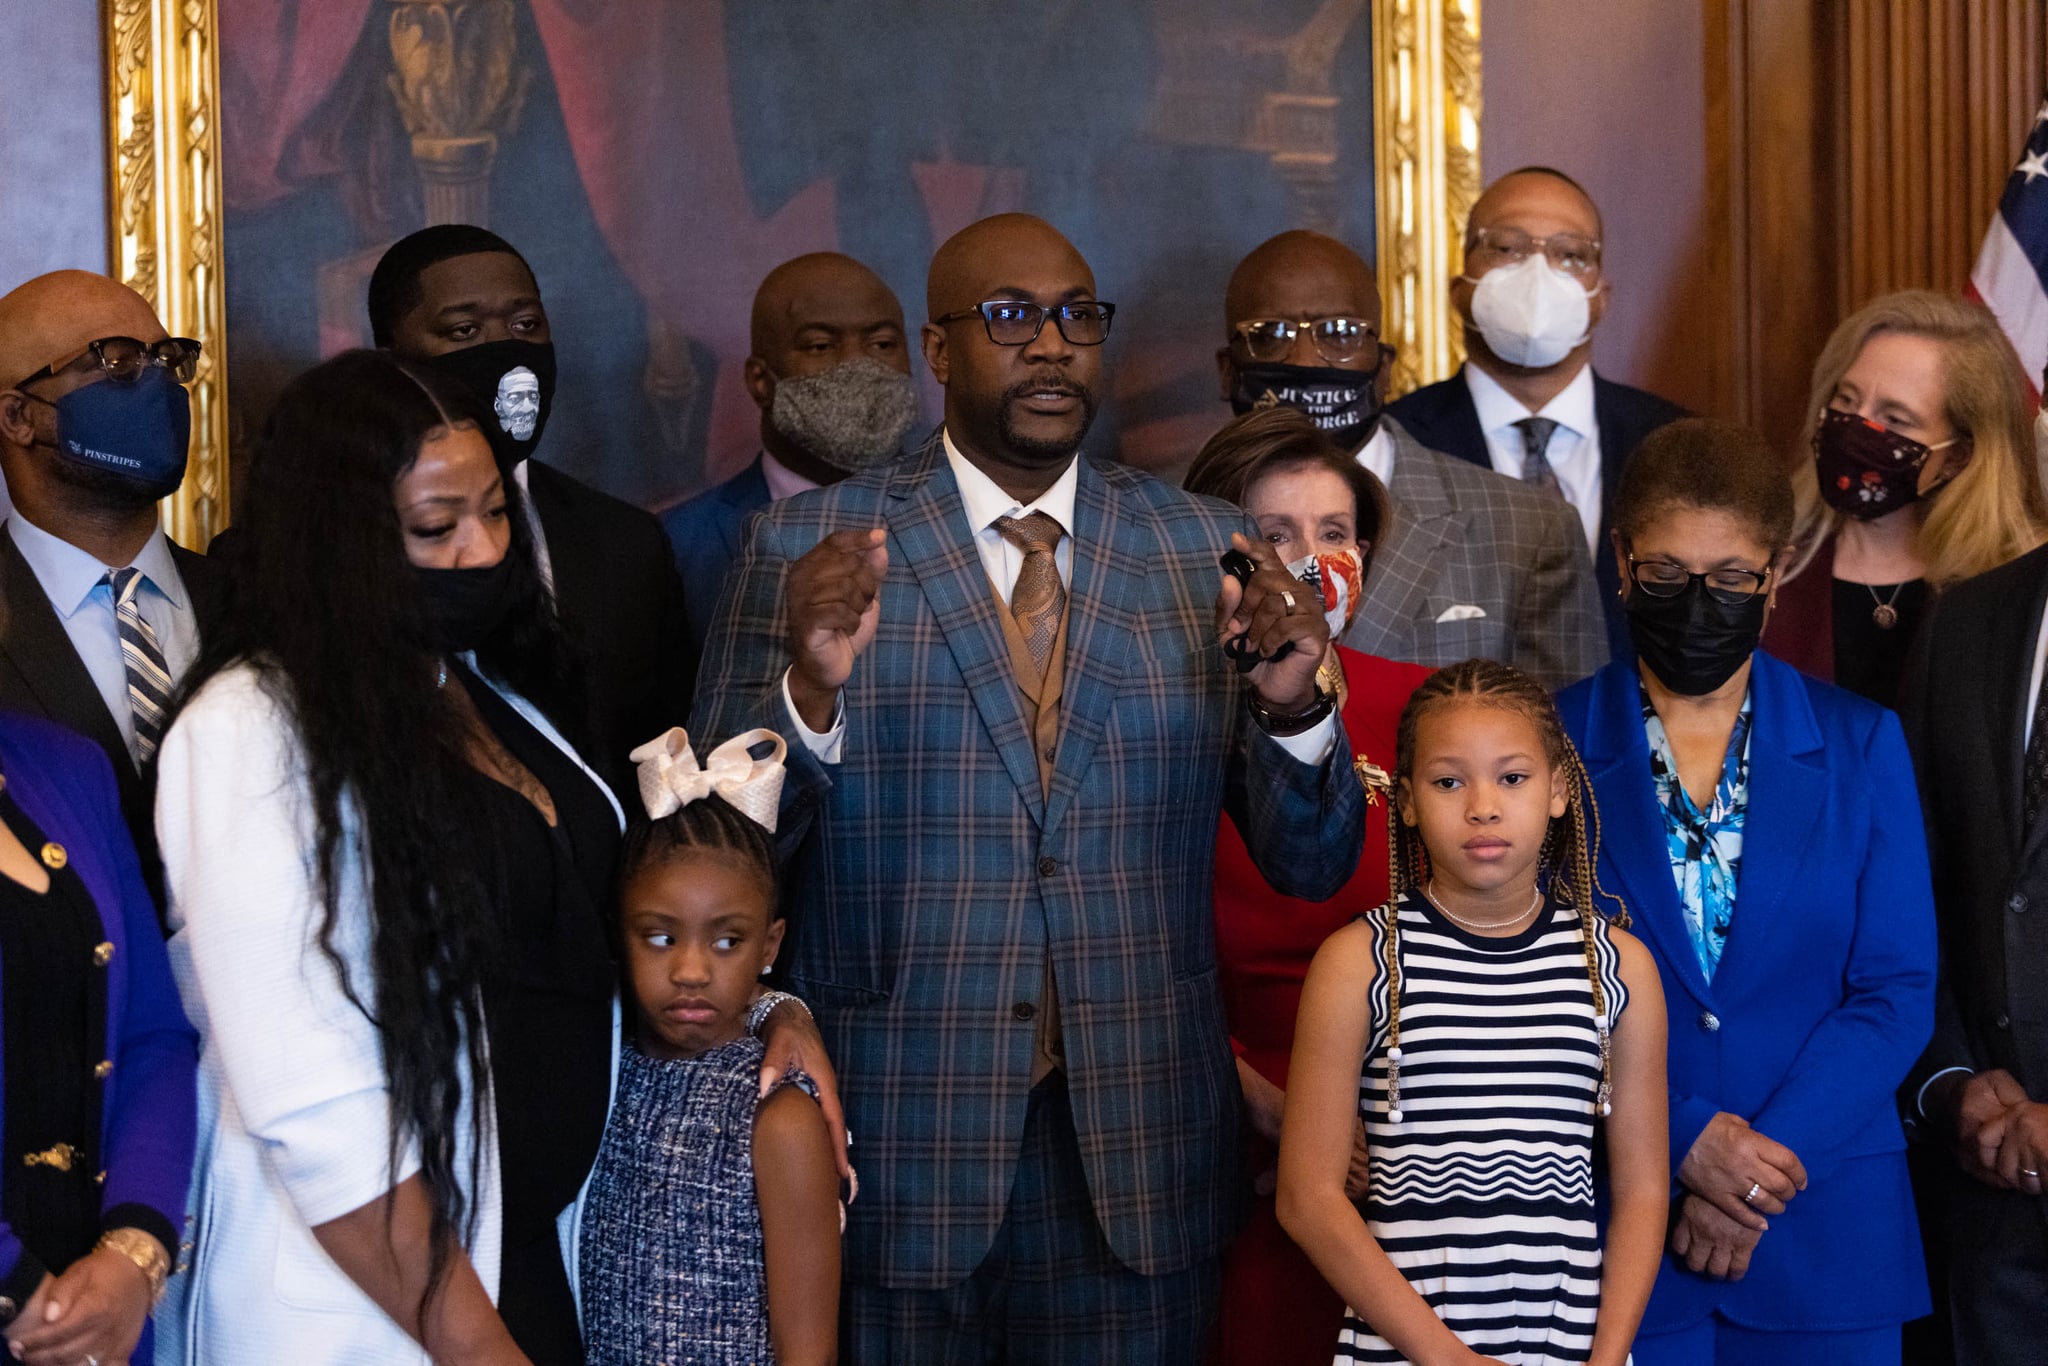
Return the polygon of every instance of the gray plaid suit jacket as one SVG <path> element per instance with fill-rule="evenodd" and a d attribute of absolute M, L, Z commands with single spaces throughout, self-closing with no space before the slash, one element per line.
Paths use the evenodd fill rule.
<path fill-rule="evenodd" d="M 1078 477 L 1061 724 L 1049 796 L 1044 794 L 996 604 L 941 444 L 935 439 L 901 462 L 774 505 L 757 516 L 714 620 L 692 722 L 706 743 L 765 725 L 790 741 L 780 837 L 790 854 L 794 951 L 787 984 L 813 1007 L 839 1074 L 862 1183 L 845 1244 L 851 1276 L 892 1288 L 943 1288 L 968 1278 L 994 1243 L 1020 1155 L 1047 947 L 1055 967 L 1075 1124 L 1096 1216 L 1116 1256 L 1144 1275 L 1182 1270 L 1218 1253 L 1235 1227 L 1239 1096 L 1217 989 L 1211 902 L 1214 832 L 1227 804 L 1271 883 L 1292 895 L 1325 899 L 1355 870 L 1363 845 L 1363 801 L 1343 735 L 1320 767 L 1299 762 L 1247 722 L 1239 678 L 1214 639 L 1219 554 L 1248 523 L 1239 510 L 1185 493 L 1131 468 L 1082 459 Z M 804 747 L 781 694 L 790 653 L 781 601 L 786 567 L 833 530 L 886 526 L 889 561 L 877 634 L 845 687 L 843 762 L 824 766 Z"/>
<path fill-rule="evenodd" d="M 1563 498 L 1420 445 L 1392 417 L 1382 417 L 1396 448 L 1390 484 L 1391 522 L 1374 549 L 1360 609 L 1342 643 L 1367 653 L 1436 667 L 1481 656 L 1512 664 L 1554 691 L 1589 675 L 1609 661 L 1608 641 L 1581 522 Z M 1484 614 L 1443 621 L 1444 614 L 1469 606 Z"/>

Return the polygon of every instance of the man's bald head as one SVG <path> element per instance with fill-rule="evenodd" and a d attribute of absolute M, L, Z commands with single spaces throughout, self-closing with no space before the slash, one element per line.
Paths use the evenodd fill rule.
<path fill-rule="evenodd" d="M 168 335 L 147 301 L 133 289 L 106 276 L 80 270 L 63 270 L 36 277 L 0 298 L 0 388 L 11 387 L 45 368 L 62 369 L 83 354 L 94 340 L 122 335 L 146 342 L 160 341 Z"/>
<path fill-rule="evenodd" d="M 754 355 L 770 358 L 787 347 L 792 337 L 808 323 L 825 316 L 838 321 L 892 323 L 900 337 L 903 325 L 902 306 L 882 278 L 863 263 L 838 252 L 816 252 L 796 257 L 771 269 L 756 291 L 751 316 L 751 344 Z"/>
<path fill-rule="evenodd" d="M 954 234 L 935 252 L 928 272 L 927 299 L 928 319 L 935 319 L 993 298 L 1024 297 L 1022 282 L 1027 273 L 1065 276 L 1079 286 L 1073 297 L 1092 297 L 1096 281 L 1085 259 L 1065 236 L 1043 219 L 1023 213 L 1005 213 L 980 220 Z"/>
<path fill-rule="evenodd" d="M 1280 318 L 1298 322 L 1328 317 L 1355 317 L 1380 327 L 1382 305 L 1374 272 L 1359 254 L 1339 240 L 1311 230 L 1292 230 L 1278 234 L 1252 250 L 1232 273 L 1225 294 L 1225 320 L 1227 336 L 1238 323 L 1255 319 Z"/>
<path fill-rule="evenodd" d="M 1557 226 L 1555 230 L 1568 231 L 1600 241 L 1605 230 L 1598 206 L 1581 184 L 1564 172 L 1547 166 L 1529 166 L 1507 172 L 1486 188 L 1469 215 L 1468 230 L 1498 225 L 1505 219 L 1540 213 Z"/>
<path fill-rule="evenodd" d="M 1047 222 L 1026 214 L 1003 214 L 979 221 L 956 233 L 934 253 L 927 280 L 928 320 L 923 329 L 924 355 L 934 377 L 945 389 L 945 428 L 966 457 L 1022 502 L 1037 496 L 1073 459 L 1095 416 L 1103 363 L 1101 339 L 1086 345 L 1069 341 L 1054 310 L 1075 302 L 1098 301 L 1093 273 L 1073 244 Z M 997 344 L 974 308 L 991 300 L 1030 303 L 1046 310 L 1036 335 L 1018 345 Z"/>

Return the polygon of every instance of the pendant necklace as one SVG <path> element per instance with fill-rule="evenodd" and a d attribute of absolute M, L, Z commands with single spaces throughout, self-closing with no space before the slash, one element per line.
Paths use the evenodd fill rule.
<path fill-rule="evenodd" d="M 1505 922 L 1475 921 L 1458 915 L 1447 908 L 1433 893 L 1433 880 L 1423 888 L 1424 895 L 1435 908 L 1452 921 L 1473 930 L 1486 931 L 1504 930 L 1518 925 L 1534 913 L 1542 903 L 1541 888 L 1532 890 L 1532 902 L 1525 911 Z"/>
<path fill-rule="evenodd" d="M 1879 629 L 1888 631 L 1895 628 L 1899 620 L 1899 613 L 1894 605 L 1903 591 L 1905 584 L 1894 585 L 1889 599 L 1879 599 L 1875 588 L 1866 584 L 1875 605 L 1871 615 L 1874 623 Z"/>

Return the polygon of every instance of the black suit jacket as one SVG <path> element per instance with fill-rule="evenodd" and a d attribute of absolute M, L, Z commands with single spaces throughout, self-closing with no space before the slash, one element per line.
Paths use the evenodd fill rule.
<path fill-rule="evenodd" d="M 565 628 L 589 664 L 584 683 L 593 714 L 592 763 L 630 812 L 637 801 L 629 751 L 675 725 L 685 725 L 697 664 L 688 645 L 684 593 L 667 538 L 653 514 L 591 487 L 537 460 L 527 461 L 527 487 L 544 534 L 557 607 Z"/>
<path fill-rule="evenodd" d="M 0 529 L 0 708 L 46 718 L 92 740 L 105 752 L 116 776 L 122 810 L 152 895 L 162 909 L 162 872 L 153 819 L 154 772 L 138 773 L 120 730 L 26 559 L 22 556 L 11 535 Z M 170 549 L 203 635 L 213 618 L 220 571 L 207 558 L 172 543 Z"/>
<path fill-rule="evenodd" d="M 1972 1343 L 1986 1361 L 2038 1361 L 2048 1312 L 2037 1299 L 2010 1293 L 2015 1274 L 2037 1279 L 2048 1253 L 2048 1199 L 1990 1188 L 1960 1173 L 1948 1155 L 1954 1134 L 1921 1118 L 1917 1102 L 1926 1083 L 1947 1069 L 2008 1070 L 2033 1101 L 2048 1101 L 2048 816 L 2024 827 L 2023 776 L 2034 648 L 2048 594 L 2048 547 L 1945 590 L 1920 629 L 1900 705 L 1916 769 L 1927 833 L 1940 947 L 1933 1038 L 1901 1089 L 1900 1102 L 1910 1132 L 1926 1142 L 1943 1178 L 1922 1186 L 1934 1229 L 1947 1233 L 1951 1309 L 1959 1342 Z"/>
<path fill-rule="evenodd" d="M 1628 456 L 1652 430 L 1689 415 L 1686 410 L 1651 393 L 1594 375 L 1595 419 L 1599 427 L 1602 509 L 1599 538 L 1592 557 L 1613 659 L 1634 657 L 1619 599 L 1619 576 L 1610 547 L 1613 503 Z M 1450 378 L 1412 392 L 1389 405 L 1389 411 L 1423 445 L 1489 469 L 1492 461 L 1463 370 Z"/>
<path fill-rule="evenodd" d="M 2048 546 L 1944 591 L 1923 626 L 1901 701 L 1927 824 L 1942 954 L 1935 1036 L 1909 1085 L 1908 1101 L 1936 1071 L 1951 1067 L 2009 1069 L 2035 1100 L 2048 1100 L 2048 817 L 2023 829 L 2023 774 L 2034 645 L 2048 595 Z"/>

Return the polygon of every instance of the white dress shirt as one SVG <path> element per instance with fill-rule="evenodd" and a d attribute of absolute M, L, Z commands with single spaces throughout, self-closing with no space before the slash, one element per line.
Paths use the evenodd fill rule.
<path fill-rule="evenodd" d="M 32 570 L 132 754 L 135 748 L 134 721 L 109 572 L 130 566 L 108 566 L 89 553 L 32 524 L 18 512 L 7 519 L 6 530 Z M 143 575 L 133 598 L 141 615 L 153 630 L 175 686 L 195 660 L 199 645 L 197 618 L 161 527 L 153 532 L 131 565 Z"/>
<path fill-rule="evenodd" d="M 1468 363 L 1461 367 L 1495 471 L 1514 479 L 1522 480 L 1525 460 L 1524 433 L 1513 424 L 1534 415 L 1557 422 L 1544 452 L 1564 495 L 1578 513 L 1591 550 L 1597 555 L 1602 505 L 1602 461 L 1595 405 L 1594 377 L 1590 365 L 1585 365 L 1563 390 L 1534 414 L 1480 368 Z"/>
<path fill-rule="evenodd" d="M 1354 454 L 1354 459 L 1377 478 L 1383 486 L 1390 488 L 1395 452 L 1395 445 L 1383 422 L 1375 425 L 1374 433 Z"/>
<path fill-rule="evenodd" d="M 941 431 L 945 451 L 986 574 L 1005 606 L 1023 565 L 1024 552 L 1001 535 L 995 524 L 1000 518 L 1021 518 L 1040 511 L 1052 516 L 1064 529 L 1055 550 L 1056 565 L 1064 585 L 1071 587 L 1075 501 L 1078 482 L 1078 454 L 1045 492 L 1028 505 L 1019 503 L 961 453 L 946 432 Z M 824 734 L 809 729 L 796 710 L 785 670 L 783 685 L 785 705 L 805 746 L 824 763 L 838 763 L 842 756 L 845 731 L 843 701 L 836 705 L 832 726 Z M 1334 741 L 1335 721 L 1328 717 L 1300 735 L 1272 738 L 1294 758 L 1314 765 L 1322 762 Z"/>

